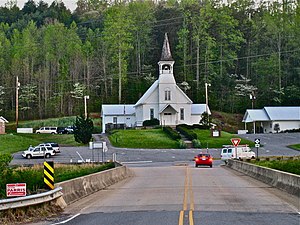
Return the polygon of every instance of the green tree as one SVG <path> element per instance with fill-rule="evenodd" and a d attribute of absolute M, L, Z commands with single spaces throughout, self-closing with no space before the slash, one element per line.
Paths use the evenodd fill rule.
<path fill-rule="evenodd" d="M 128 63 L 127 59 L 128 57 L 129 51 L 132 47 L 131 41 L 132 39 L 132 33 L 130 32 L 132 29 L 132 23 L 128 9 L 128 8 L 121 4 L 119 4 L 111 7 L 106 11 L 105 16 L 103 35 L 104 40 L 109 48 L 109 52 L 112 64 L 112 69 L 111 73 L 118 75 L 118 102 L 121 103 L 123 99 L 122 98 L 123 87 L 127 82 L 127 71 Z"/>
<path fill-rule="evenodd" d="M 92 139 L 92 135 L 93 129 L 94 127 L 93 122 L 88 116 L 85 120 L 84 116 L 81 115 L 76 117 L 74 133 L 74 137 L 76 142 L 86 144 Z"/>

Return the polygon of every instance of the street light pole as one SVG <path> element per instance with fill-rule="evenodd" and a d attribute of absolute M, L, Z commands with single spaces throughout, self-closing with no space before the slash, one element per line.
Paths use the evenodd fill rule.
<path fill-rule="evenodd" d="M 89 99 L 89 96 L 84 96 L 84 100 L 85 114 L 85 119 L 87 119 L 87 99 Z"/>
<path fill-rule="evenodd" d="M 18 116 L 19 118 L 18 113 L 19 109 L 18 111 L 19 102 L 18 99 L 19 101 L 19 95 L 18 90 L 19 92 L 20 83 L 18 79 L 18 75 L 16 78 L 16 128 L 18 128 Z"/>
<path fill-rule="evenodd" d="M 208 86 L 212 86 L 211 85 L 210 83 L 205 83 L 205 88 L 206 102 L 206 112 L 208 116 Z"/>

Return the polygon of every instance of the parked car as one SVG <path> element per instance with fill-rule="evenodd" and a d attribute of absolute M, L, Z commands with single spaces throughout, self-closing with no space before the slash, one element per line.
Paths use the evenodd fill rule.
<path fill-rule="evenodd" d="M 37 130 L 36 131 L 37 134 L 57 134 L 57 127 L 42 127 Z"/>
<path fill-rule="evenodd" d="M 59 143 L 52 142 L 48 142 L 50 143 L 42 143 L 37 146 L 42 147 L 44 146 L 47 147 L 52 147 L 55 153 L 60 153 L 60 148 L 58 144 Z"/>
<path fill-rule="evenodd" d="M 52 147 L 47 146 L 37 146 L 35 147 L 29 147 L 28 150 L 24 151 L 22 155 L 25 158 L 30 159 L 36 157 L 41 157 L 50 158 L 50 157 L 55 155 L 55 153 Z"/>
<path fill-rule="evenodd" d="M 242 159 L 254 159 L 256 156 L 255 152 L 253 152 L 249 146 L 245 145 L 240 145 L 236 147 L 229 145 L 224 145 L 221 151 L 221 160 L 227 163 L 228 159 L 237 159 L 241 160 Z"/>
<path fill-rule="evenodd" d="M 68 126 L 64 129 L 66 130 L 68 134 L 73 134 L 74 132 L 75 126 Z"/>
<path fill-rule="evenodd" d="M 60 134 L 67 134 L 68 132 L 65 127 L 57 127 L 57 133 Z"/>
<path fill-rule="evenodd" d="M 212 167 L 213 163 L 213 158 L 210 154 L 206 153 L 201 153 L 194 157 L 195 165 L 195 167 L 197 167 L 201 165 L 204 165 Z"/>

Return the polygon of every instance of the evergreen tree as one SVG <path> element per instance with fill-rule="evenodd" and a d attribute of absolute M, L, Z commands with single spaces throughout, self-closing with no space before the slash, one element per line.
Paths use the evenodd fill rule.
<path fill-rule="evenodd" d="M 74 137 L 76 142 L 86 144 L 92 139 L 92 135 L 93 129 L 94 127 L 93 122 L 89 117 L 85 118 L 81 115 L 76 117 L 74 133 Z"/>

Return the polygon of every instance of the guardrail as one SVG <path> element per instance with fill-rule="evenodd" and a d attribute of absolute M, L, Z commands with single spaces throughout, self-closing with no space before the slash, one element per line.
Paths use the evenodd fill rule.
<path fill-rule="evenodd" d="M 53 190 L 46 192 L 38 194 L 23 197 L 19 197 L 10 199 L 6 199 L 0 200 L 0 211 L 10 209 L 22 207 L 27 207 L 29 206 L 38 204 L 51 201 L 56 199 L 62 196 L 63 195 L 61 186 Z"/>

